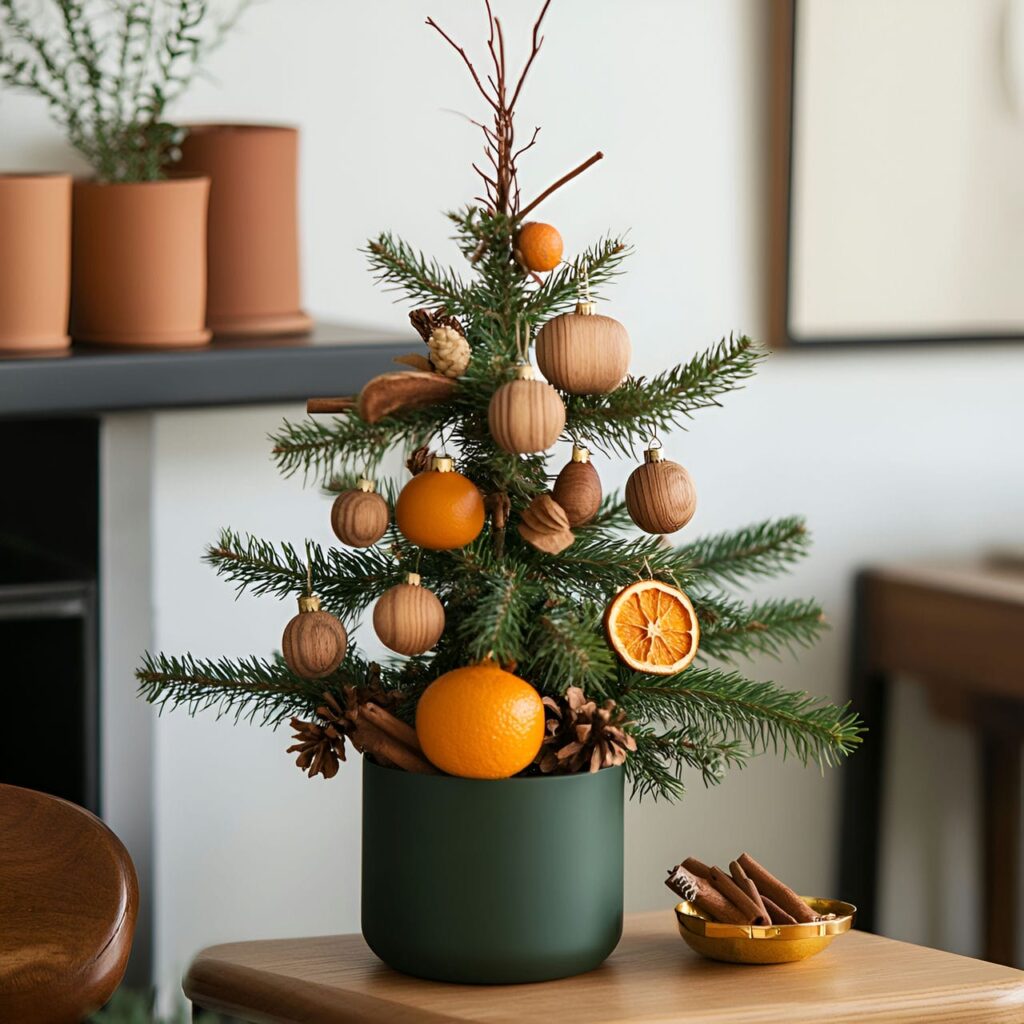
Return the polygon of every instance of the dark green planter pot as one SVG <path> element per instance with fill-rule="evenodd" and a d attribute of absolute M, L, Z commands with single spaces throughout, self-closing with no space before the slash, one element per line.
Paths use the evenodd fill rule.
<path fill-rule="evenodd" d="M 593 774 L 488 781 L 414 774 L 376 766 L 363 758 L 363 800 L 362 932 L 369 946 L 388 965 L 407 974 L 443 981 L 481 984 L 535 982 L 573 975 L 597 968 L 612 952 L 621 937 L 623 885 L 623 768 L 608 768 Z"/>

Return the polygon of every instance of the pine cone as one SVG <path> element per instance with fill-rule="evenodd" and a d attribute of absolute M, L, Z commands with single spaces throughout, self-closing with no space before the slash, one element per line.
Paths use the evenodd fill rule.
<path fill-rule="evenodd" d="M 433 330 L 427 343 L 430 351 L 430 359 L 436 371 L 450 378 L 457 378 L 464 373 L 470 361 L 471 349 L 465 336 L 454 328 L 440 325 Z"/>
<path fill-rule="evenodd" d="M 287 749 L 287 753 L 299 753 L 295 763 L 312 778 L 321 773 L 325 779 L 332 778 L 338 771 L 340 761 L 345 761 L 345 733 L 338 730 L 333 723 L 323 726 L 313 722 L 306 722 L 293 717 L 290 724 L 297 742 Z"/>
<path fill-rule="evenodd" d="M 427 446 L 423 445 L 414 450 L 406 461 L 406 466 L 410 473 L 414 476 L 430 468 L 432 457 L 431 449 Z"/>
<path fill-rule="evenodd" d="M 545 738 L 535 761 L 542 773 L 576 773 L 584 770 L 595 772 L 602 768 L 624 764 L 629 753 L 636 750 L 635 740 L 626 730 L 626 715 L 610 698 L 601 706 L 586 698 L 581 687 L 570 687 L 563 698 L 543 697 L 546 713 Z"/>

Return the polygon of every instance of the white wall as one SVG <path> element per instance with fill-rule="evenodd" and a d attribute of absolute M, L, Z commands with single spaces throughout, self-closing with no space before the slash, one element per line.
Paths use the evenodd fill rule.
<path fill-rule="evenodd" d="M 637 350 L 635 370 L 646 373 L 683 358 L 733 329 L 762 333 L 765 166 L 765 5 L 755 0 L 556 0 L 521 117 L 545 124 L 534 160 L 524 160 L 522 185 L 529 195 L 599 147 L 608 158 L 543 208 L 574 250 L 607 228 L 631 228 L 637 254 L 606 308 L 630 327 Z M 798 666 L 788 662 L 755 667 L 790 685 L 839 698 L 842 693 L 851 573 L 866 561 L 983 550 L 989 543 L 1019 539 L 1024 490 L 1015 442 L 1024 428 L 1024 349 L 1008 348 L 797 352 L 775 355 L 756 381 L 667 445 L 694 473 L 702 501 L 690 535 L 795 511 L 807 513 L 818 543 L 810 561 L 771 592 L 815 595 L 825 602 L 835 628 Z M 304 129 L 303 222 L 308 306 L 318 314 L 387 326 L 402 326 L 405 312 L 374 288 L 355 249 L 369 234 L 388 227 L 441 256 L 455 255 L 439 212 L 472 196 L 476 135 L 445 107 L 481 113 L 457 59 L 421 24 L 428 11 L 468 42 L 478 39 L 482 20 L 473 0 L 269 1 L 254 9 L 181 113 L 191 117 L 295 120 Z M 160 980 L 169 991 L 197 946 L 221 940 L 357 928 L 358 769 L 354 764 L 329 784 L 305 780 L 284 755 L 287 735 L 173 713 L 158 720 L 155 732 L 157 954 Z M 267 454 L 266 432 L 295 408 L 159 414 L 153 427 L 154 645 L 208 655 L 268 652 L 292 609 L 233 596 L 197 558 L 222 523 L 272 537 L 329 539 L 325 499 L 275 475 Z M 630 807 L 626 896 L 631 909 L 670 905 L 661 883 L 665 867 L 690 853 L 721 861 L 744 846 L 808 891 L 832 888 L 838 791 L 835 778 L 764 757 L 711 793 L 695 786 L 684 804 Z M 888 868 L 892 933 L 957 948 L 974 941 L 970 928 L 951 929 L 927 914 L 903 874 L 938 827 L 958 833 L 950 872 L 971 864 L 961 823 L 971 803 L 969 745 L 911 708 L 900 718 L 896 735 L 917 737 L 899 748 L 890 818 L 901 859 Z M 36 104 L 4 97 L 4 161 L 29 163 L 41 152 L 63 160 Z M 523 44 L 528 4 L 506 2 L 512 46 Z M 606 486 L 623 482 L 629 466 L 600 466 Z M 940 789 L 935 769 L 958 784 Z"/>

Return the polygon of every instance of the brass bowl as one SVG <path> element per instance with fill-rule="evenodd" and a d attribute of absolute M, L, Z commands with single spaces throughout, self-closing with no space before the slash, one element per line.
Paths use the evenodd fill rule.
<path fill-rule="evenodd" d="M 856 906 L 837 900 L 804 897 L 805 901 L 821 915 L 836 914 L 834 919 L 820 922 L 762 926 L 725 924 L 708 920 L 699 909 L 687 902 L 679 903 L 675 909 L 680 934 L 689 946 L 703 956 L 720 961 L 748 964 L 770 964 L 794 962 L 808 958 L 824 950 L 834 939 L 852 928 L 856 911 Z"/>

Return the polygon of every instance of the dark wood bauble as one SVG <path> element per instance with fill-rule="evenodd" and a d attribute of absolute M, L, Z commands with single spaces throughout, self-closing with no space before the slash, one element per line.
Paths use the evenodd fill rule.
<path fill-rule="evenodd" d="M 562 390 L 575 395 L 604 394 L 617 389 L 627 375 L 632 355 L 632 345 L 626 328 L 615 319 L 595 313 L 593 302 L 581 301 L 574 312 L 560 315 L 547 322 L 538 333 L 536 341 L 536 356 L 538 365 L 547 380 Z"/>
<path fill-rule="evenodd" d="M 445 614 L 442 604 L 435 594 L 422 586 L 419 574 L 409 573 L 406 582 L 390 588 L 378 600 L 374 608 L 373 617 L 374 630 L 383 644 L 396 653 L 412 656 L 424 653 L 434 647 L 442 635 L 445 625 Z"/>
<path fill-rule="evenodd" d="M 373 481 L 361 477 L 355 489 L 345 491 L 338 495 L 333 504 L 331 514 L 331 523 L 334 533 L 342 543 L 352 547 L 368 547 L 376 543 L 386 531 L 390 516 L 388 505 L 384 498 L 375 492 Z"/>
<path fill-rule="evenodd" d="M 677 463 L 663 459 L 660 448 L 652 448 L 645 451 L 645 463 L 634 470 L 627 482 L 625 494 L 627 509 L 634 523 L 647 533 L 664 534 L 676 532 L 688 523 L 696 510 L 696 492 L 691 476 L 685 468 Z"/>
<path fill-rule="evenodd" d="M 299 612 L 286 626 L 282 639 L 282 653 L 289 668 L 298 676 L 308 679 L 317 679 L 325 677 L 337 669 L 343 660 L 347 649 L 347 633 L 341 622 L 331 614 L 321 610 L 319 597 L 309 595 L 298 598 Z"/>
<path fill-rule="evenodd" d="M 502 385 L 496 390 L 489 404 L 488 419 L 490 432 L 498 445 L 510 453 L 525 454 L 545 451 L 555 443 L 565 426 L 566 412 L 561 398 L 551 385 L 534 378 L 532 366 L 519 366 L 517 379 Z"/>
<path fill-rule="evenodd" d="M 602 486 L 599 476 L 590 459 L 590 454 L 588 448 L 573 445 L 572 459 L 561 471 L 556 479 L 552 493 L 554 499 L 565 512 L 571 527 L 581 526 L 591 521 L 598 512 L 602 498 Z"/>

